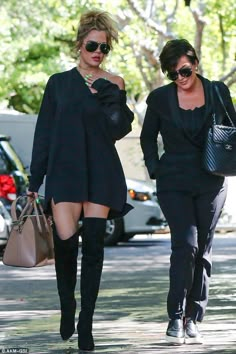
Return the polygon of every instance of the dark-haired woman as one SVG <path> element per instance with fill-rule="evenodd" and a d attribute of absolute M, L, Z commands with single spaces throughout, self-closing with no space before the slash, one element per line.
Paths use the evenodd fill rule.
<path fill-rule="evenodd" d="M 33 146 L 29 192 L 29 198 L 35 198 L 46 174 L 45 207 L 48 212 L 52 212 L 54 225 L 55 266 L 61 310 L 60 333 L 63 340 L 69 339 L 75 331 L 75 318 L 76 306 L 75 291 L 77 276 L 78 236 L 78 221 L 81 217 L 83 221 L 82 234 L 82 253 L 80 287 L 81 297 L 81 309 L 77 326 L 78 334 L 78 345 L 81 350 L 91 351 L 95 348 L 92 332 L 92 321 L 102 273 L 104 249 L 104 238 L 107 218 L 119 217 L 126 214 L 132 207 L 126 203 L 127 191 L 125 179 L 122 168 L 114 143 L 130 132 L 133 114 L 126 105 L 126 96 L 124 80 L 120 77 L 102 69 L 101 65 L 111 49 L 113 41 L 117 41 L 118 34 L 113 21 L 107 12 L 89 11 L 81 17 L 77 35 L 76 46 L 79 56 L 78 66 L 68 71 L 52 75 L 47 83 L 36 127 Z"/>
<path fill-rule="evenodd" d="M 226 184 L 223 177 L 209 174 L 202 168 L 201 160 L 202 150 L 206 133 L 212 122 L 213 108 L 222 124 L 227 124 L 224 110 L 215 96 L 214 108 L 211 100 L 211 81 L 197 74 L 198 59 L 195 50 L 187 40 L 180 39 L 167 42 L 160 55 L 161 69 L 172 82 L 151 92 L 147 100 L 147 109 L 141 134 L 141 144 L 145 161 L 150 177 L 157 180 L 157 193 L 159 202 L 168 222 L 171 233 L 171 250 L 169 278 L 170 283 L 167 301 L 167 307 L 169 319 L 166 335 L 167 341 L 174 344 L 191 343 L 201 343 L 202 339 L 196 324 L 203 320 L 208 300 L 209 284 L 211 275 L 212 257 L 212 244 L 215 228 L 226 199 Z M 216 82 L 229 114 L 236 125 L 236 115 L 228 88 L 221 82 Z M 160 132 L 163 140 L 164 153 L 160 158 L 158 154 L 157 137 Z"/>

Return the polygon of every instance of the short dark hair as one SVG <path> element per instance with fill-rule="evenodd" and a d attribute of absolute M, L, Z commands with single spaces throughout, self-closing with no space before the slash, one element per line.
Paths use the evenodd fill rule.
<path fill-rule="evenodd" d="M 184 55 L 188 57 L 189 61 L 194 65 L 195 61 L 199 62 L 199 60 L 196 54 L 196 52 L 192 45 L 185 39 L 175 39 L 167 42 L 163 48 L 161 52 L 159 57 L 161 65 L 161 69 L 163 73 L 168 72 L 174 69 L 177 65 L 179 59 Z"/>

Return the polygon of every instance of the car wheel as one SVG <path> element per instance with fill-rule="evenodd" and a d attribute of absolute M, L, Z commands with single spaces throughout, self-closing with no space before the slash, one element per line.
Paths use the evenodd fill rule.
<path fill-rule="evenodd" d="M 123 233 L 123 220 L 122 218 L 119 218 L 115 219 L 107 220 L 106 228 L 106 232 L 105 236 L 104 241 L 105 246 L 112 246 L 117 244 L 121 239 L 121 237 Z"/>
<path fill-rule="evenodd" d="M 123 242 L 127 242 L 136 235 L 134 234 L 136 233 L 124 233 L 121 238 L 122 243 Z"/>

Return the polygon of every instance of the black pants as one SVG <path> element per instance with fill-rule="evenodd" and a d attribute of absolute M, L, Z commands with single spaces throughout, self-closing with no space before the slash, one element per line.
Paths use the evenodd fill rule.
<path fill-rule="evenodd" d="M 172 251 L 170 259 L 170 268 L 169 275 L 170 283 L 167 301 L 167 310 L 170 319 L 175 319 L 182 318 L 183 315 L 197 321 L 202 321 L 208 300 L 209 286 L 209 282 L 211 274 L 212 258 L 212 244 L 215 228 L 225 202 L 228 187 L 224 186 L 220 191 L 214 192 L 199 193 L 183 192 L 158 192 L 158 198 L 160 205 L 169 225 L 171 233 L 171 247 Z"/>

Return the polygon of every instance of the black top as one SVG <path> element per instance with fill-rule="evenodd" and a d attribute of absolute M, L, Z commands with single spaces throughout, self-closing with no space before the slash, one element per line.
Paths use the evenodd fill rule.
<path fill-rule="evenodd" d="M 126 105 L 126 96 L 125 91 L 119 90 L 118 86 L 104 79 L 99 79 L 92 85 L 99 93 L 92 94 L 78 70 L 74 67 L 72 70 L 55 74 L 50 77 L 46 87 L 35 130 L 31 165 L 30 169 L 31 173 L 29 191 L 37 192 L 46 174 L 45 199 L 45 210 L 50 213 L 50 201 L 52 197 L 55 203 L 64 201 L 71 202 L 80 202 L 87 201 L 111 207 L 109 218 L 123 215 L 131 209 L 130 205 L 126 204 L 127 190 L 123 170 L 114 144 L 115 140 L 120 139 L 130 131 L 133 114 Z"/>
<path fill-rule="evenodd" d="M 179 106 L 181 118 L 183 123 L 182 123 L 185 128 L 185 131 L 190 135 L 194 137 L 198 136 L 202 126 L 204 117 L 205 105 L 198 107 L 192 110 L 190 109 L 185 110 L 180 107 Z M 203 143 L 203 138 L 201 143 Z"/>
<path fill-rule="evenodd" d="M 157 179 L 157 191 L 181 191 L 202 192 L 212 190 L 219 190 L 222 186 L 224 182 L 224 178 L 219 176 L 215 176 L 208 173 L 202 168 L 202 152 L 206 135 L 209 128 L 212 124 L 212 117 L 213 109 L 216 114 L 217 122 L 221 124 L 228 124 L 224 111 L 217 97 L 215 97 L 215 104 L 213 108 L 210 95 L 211 89 L 211 82 L 199 75 L 198 76 L 204 87 L 205 105 L 203 110 L 197 109 L 194 113 L 193 121 L 187 121 L 186 112 L 179 108 L 179 104 L 177 94 L 177 87 L 174 82 L 156 89 L 150 93 L 147 99 L 147 109 L 141 133 L 141 144 L 144 155 L 144 159 L 151 179 Z M 221 82 L 216 82 L 219 88 L 226 107 L 236 126 L 236 113 L 227 86 Z M 164 147 L 164 154 L 160 157 L 158 153 L 157 137 L 161 133 Z"/>

